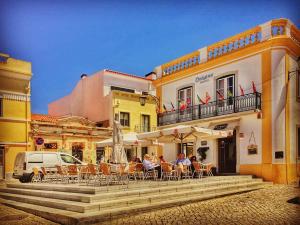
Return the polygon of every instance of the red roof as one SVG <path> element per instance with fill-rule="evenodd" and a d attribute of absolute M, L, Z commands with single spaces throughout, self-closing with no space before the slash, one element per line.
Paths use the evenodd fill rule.
<path fill-rule="evenodd" d="M 149 80 L 147 79 L 146 78 L 135 75 L 123 73 L 123 72 L 114 71 L 109 69 L 105 69 L 104 71 L 120 75 L 122 75 L 130 77 L 137 78 L 145 80 Z"/>
<path fill-rule="evenodd" d="M 44 114 L 31 114 L 31 120 L 36 121 L 45 122 L 56 123 L 58 121 L 58 117 L 48 115 Z"/>

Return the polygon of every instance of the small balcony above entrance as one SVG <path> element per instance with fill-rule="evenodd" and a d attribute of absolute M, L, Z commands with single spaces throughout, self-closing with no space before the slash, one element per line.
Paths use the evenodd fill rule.
<path fill-rule="evenodd" d="M 162 113 L 158 115 L 158 126 L 162 126 L 172 124 L 189 121 L 196 120 L 213 117 L 230 114 L 248 111 L 255 110 L 261 110 L 261 93 L 256 92 L 256 93 L 247 94 L 242 96 L 236 96 L 227 98 L 222 100 L 212 101 L 206 104 L 193 105 L 184 109 L 178 109 L 173 111 L 167 112 Z"/>

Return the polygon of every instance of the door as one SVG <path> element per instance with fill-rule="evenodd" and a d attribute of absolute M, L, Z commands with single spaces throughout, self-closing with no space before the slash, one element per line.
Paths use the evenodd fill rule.
<path fill-rule="evenodd" d="M 185 87 L 187 88 L 180 89 L 178 92 L 178 102 L 179 116 L 179 120 L 185 121 L 186 120 L 192 119 L 192 115 L 193 97 L 193 88 L 191 87 Z"/>
<path fill-rule="evenodd" d="M 142 115 L 142 117 L 141 130 L 139 131 L 144 132 L 149 132 L 150 130 L 150 116 L 148 115 Z"/>
<path fill-rule="evenodd" d="M 221 173 L 236 173 L 236 140 L 235 131 L 234 134 L 232 137 L 222 138 L 218 139 L 218 166 L 219 164 L 218 172 Z"/>
<path fill-rule="evenodd" d="M 216 95 L 218 107 L 218 111 L 222 113 L 224 111 L 234 110 L 234 104 L 235 86 L 234 75 L 230 75 L 218 79 L 216 84 L 216 88 L 217 92 Z"/>
<path fill-rule="evenodd" d="M 0 146 L 0 179 L 4 179 L 5 178 L 4 173 L 4 165 L 5 167 L 4 160 L 4 154 L 5 154 L 4 150 L 4 146 Z"/>

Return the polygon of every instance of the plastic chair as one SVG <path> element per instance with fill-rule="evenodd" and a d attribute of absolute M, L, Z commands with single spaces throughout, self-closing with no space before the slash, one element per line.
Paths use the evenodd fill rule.
<path fill-rule="evenodd" d="M 42 181 L 40 172 L 39 171 L 37 167 L 34 167 L 33 170 L 33 175 L 31 181 L 33 183 L 37 183 Z"/>
<path fill-rule="evenodd" d="M 167 162 L 162 162 L 164 163 L 161 163 L 162 174 L 161 175 L 161 180 L 165 178 L 167 178 L 169 180 L 174 179 L 178 179 L 177 171 L 173 169 L 172 168 L 172 164 Z"/>

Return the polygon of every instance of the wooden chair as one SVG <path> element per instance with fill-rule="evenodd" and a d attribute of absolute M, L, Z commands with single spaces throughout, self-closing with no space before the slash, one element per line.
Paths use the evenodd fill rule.
<path fill-rule="evenodd" d="M 75 184 L 75 182 L 79 182 L 80 179 L 77 165 L 68 165 L 67 168 L 67 175 L 70 181 L 71 180 L 72 182 L 72 179 Z"/>
<path fill-rule="evenodd" d="M 177 171 L 173 169 L 172 168 L 172 164 L 167 162 L 162 162 L 164 163 L 161 163 L 162 174 L 161 175 L 161 180 L 167 178 L 169 180 L 174 179 L 178 179 Z"/>
<path fill-rule="evenodd" d="M 193 162 L 194 170 L 194 171 L 192 175 L 193 177 L 197 174 L 199 179 L 202 179 L 204 170 L 200 162 L 193 161 L 195 162 Z"/>
<path fill-rule="evenodd" d="M 59 181 L 64 182 L 69 182 L 69 180 L 67 170 L 66 168 L 59 165 L 56 165 L 57 173 L 56 171 L 56 175 L 55 179 L 57 183 Z"/>

